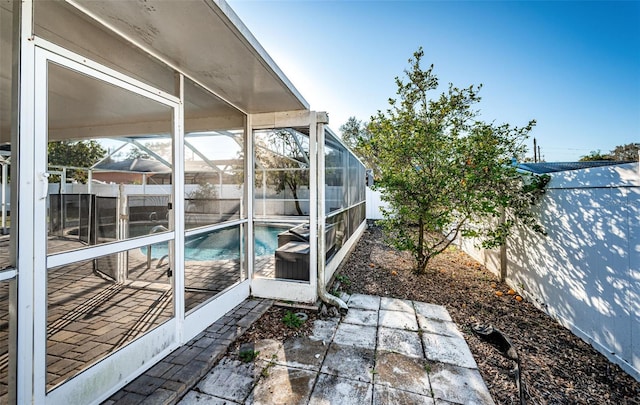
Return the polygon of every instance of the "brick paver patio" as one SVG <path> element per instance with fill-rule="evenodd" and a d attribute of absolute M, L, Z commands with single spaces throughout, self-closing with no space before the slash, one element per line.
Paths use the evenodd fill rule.
<path fill-rule="evenodd" d="M 148 269 L 144 253 L 138 249 L 128 253 L 128 276 L 125 283 L 117 283 L 95 270 L 94 260 L 75 263 L 48 270 L 47 275 L 47 388 L 52 389 L 132 341 L 173 317 L 171 279 L 167 277 L 167 261 L 158 266 L 159 261 L 154 259 Z M 189 311 L 242 280 L 247 274 L 241 274 L 241 264 L 239 260 L 189 261 L 185 263 L 185 311 Z M 9 300 L 8 282 L 0 285 L 0 402 L 6 397 L 8 378 Z M 48 244 L 49 253 L 73 250 L 85 246 L 77 240 L 60 238 L 50 238 Z M 273 256 L 263 256 L 256 260 L 256 275 L 260 277 L 275 277 L 275 260 Z M 8 267 L 9 263 L 9 240 L 7 236 L 0 239 L 0 268 Z"/>

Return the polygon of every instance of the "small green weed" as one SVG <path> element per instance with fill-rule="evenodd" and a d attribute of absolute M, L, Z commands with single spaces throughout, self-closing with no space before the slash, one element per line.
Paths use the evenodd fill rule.
<path fill-rule="evenodd" d="M 343 275 L 337 275 L 336 277 L 336 281 L 340 283 L 342 288 L 347 294 L 351 294 L 351 291 L 350 287 L 352 283 L 351 281 L 347 276 Z M 340 297 L 339 294 L 338 297 Z"/>
<path fill-rule="evenodd" d="M 346 286 L 350 286 L 351 285 L 351 281 L 347 276 L 343 275 L 337 275 L 335 279 Z"/>
<path fill-rule="evenodd" d="M 304 322 L 303 320 L 299 318 L 296 314 L 290 311 L 287 311 L 282 319 L 282 321 L 286 326 L 290 328 L 295 329 L 299 328 Z"/>
<path fill-rule="evenodd" d="M 261 352 L 249 349 L 248 350 L 244 350 L 239 352 L 239 357 L 242 362 L 247 363 L 254 361 L 259 354 Z"/>
<path fill-rule="evenodd" d="M 261 370 L 261 375 L 264 379 L 265 378 L 269 376 L 269 367 L 266 367 Z"/>
<path fill-rule="evenodd" d="M 277 359 L 277 355 L 273 354 L 275 355 L 272 355 L 271 361 L 262 369 L 260 375 L 264 378 L 268 377 L 270 373 L 270 369 L 276 364 L 275 361 Z"/>

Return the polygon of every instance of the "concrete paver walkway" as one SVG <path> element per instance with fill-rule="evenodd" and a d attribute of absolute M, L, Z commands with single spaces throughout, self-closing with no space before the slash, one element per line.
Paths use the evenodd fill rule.
<path fill-rule="evenodd" d="M 465 341 L 444 307 L 426 303 L 356 294 L 348 298 L 349 311 L 343 319 L 316 320 L 312 336 L 283 342 L 264 340 L 242 347 L 241 351 L 257 353 L 257 357 L 252 362 L 244 363 L 234 357 L 225 357 L 202 378 L 180 401 L 180 405 L 203 404 L 494 404 Z"/>
<path fill-rule="evenodd" d="M 262 299 L 247 299 L 226 314 L 194 338 L 182 346 L 103 402 L 103 405 L 136 405 L 140 404 L 151 405 L 165 405 L 174 404 L 188 391 L 195 386 L 224 355 L 233 341 L 241 335 L 272 306 L 273 301 Z"/>

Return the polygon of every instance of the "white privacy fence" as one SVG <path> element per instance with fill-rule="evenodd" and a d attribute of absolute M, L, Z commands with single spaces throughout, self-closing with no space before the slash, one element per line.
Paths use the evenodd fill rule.
<path fill-rule="evenodd" d="M 491 251 L 477 249 L 471 240 L 462 241 L 461 247 L 498 276 L 502 267 L 508 284 L 636 378 L 640 380 L 640 176 L 637 163 L 554 173 L 545 195 L 538 207 L 541 221 L 548 235 L 543 236 L 522 228 L 509 238 L 502 260 L 499 250 Z"/>
<path fill-rule="evenodd" d="M 388 205 L 381 199 L 381 195 L 380 191 L 374 190 L 368 187 L 366 189 L 366 219 L 381 219 L 383 218 L 381 210 L 381 207 L 385 207 Z"/>
<path fill-rule="evenodd" d="M 620 366 L 636 379 L 640 379 L 640 173 L 638 163 L 619 165 L 553 173 L 544 197 L 537 207 L 541 221 L 548 235 L 543 236 L 523 228 L 518 228 L 503 251 L 477 249 L 475 241 L 468 239 L 460 241 L 460 247 L 498 276 L 503 271 L 507 283 L 525 297 Z M 382 219 L 380 193 L 367 188 L 367 219 Z"/>

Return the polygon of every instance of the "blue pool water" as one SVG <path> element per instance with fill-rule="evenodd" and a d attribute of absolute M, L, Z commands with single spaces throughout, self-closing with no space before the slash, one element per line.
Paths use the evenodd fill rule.
<path fill-rule="evenodd" d="M 240 232 L 239 228 L 235 227 L 230 229 L 223 229 L 187 238 L 185 242 L 185 261 L 191 261 L 224 260 L 237 260 L 240 256 Z M 277 235 L 288 229 L 288 227 L 274 226 L 257 226 L 254 228 L 255 242 L 255 256 L 262 256 L 273 255 L 278 246 Z M 162 257 L 168 255 L 168 243 L 165 242 L 152 245 L 152 257 L 157 259 Z M 146 255 L 146 247 L 141 249 L 142 253 Z"/>

